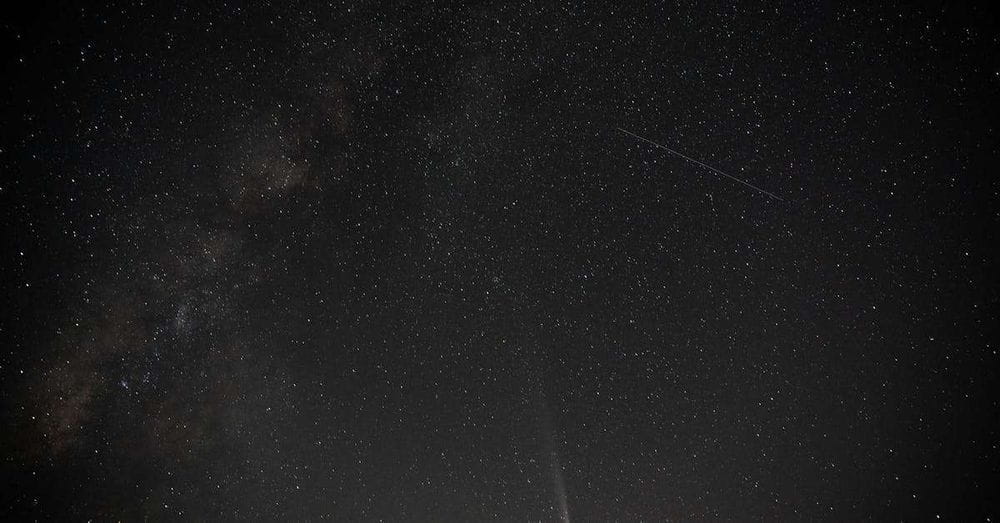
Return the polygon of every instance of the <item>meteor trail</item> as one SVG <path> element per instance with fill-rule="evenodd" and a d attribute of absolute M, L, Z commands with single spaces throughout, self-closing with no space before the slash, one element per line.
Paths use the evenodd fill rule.
<path fill-rule="evenodd" d="M 652 141 L 622 128 L 618 127 L 616 129 L 651 145 L 665 150 L 674 155 L 703 167 L 715 173 L 723 176 L 755 190 L 779 201 L 785 202 L 785 200 L 774 194 L 751 184 L 743 180 L 728 174 L 722 171 L 661 144 Z"/>

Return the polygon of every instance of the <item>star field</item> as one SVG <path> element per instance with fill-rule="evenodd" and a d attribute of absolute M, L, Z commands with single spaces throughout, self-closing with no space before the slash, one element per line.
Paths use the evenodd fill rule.
<path fill-rule="evenodd" d="M 106 2 L 33 6 L 0 16 L 3 38 L 0 108 L 0 231 L 4 236 L 0 284 L 0 512 L 13 520 L 654 521 L 997 520 L 1000 504 L 992 486 L 1000 473 L 997 330 L 998 130 L 1000 27 L 985 3 L 903 5 L 639 3 L 193 3 Z"/>

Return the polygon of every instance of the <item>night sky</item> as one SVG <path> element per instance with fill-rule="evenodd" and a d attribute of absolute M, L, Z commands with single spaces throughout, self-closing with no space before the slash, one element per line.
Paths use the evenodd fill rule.
<path fill-rule="evenodd" d="M 32 5 L 0 16 L 2 63 L 0 78 L 0 514 L 26 520 L 643 521 L 997 521 L 999 517 L 1000 401 L 997 396 L 1000 272 L 993 250 L 1000 241 L 1000 22 L 985 5 L 827 3 L 539 3 L 347 2 L 330 5 L 196 2 Z"/>

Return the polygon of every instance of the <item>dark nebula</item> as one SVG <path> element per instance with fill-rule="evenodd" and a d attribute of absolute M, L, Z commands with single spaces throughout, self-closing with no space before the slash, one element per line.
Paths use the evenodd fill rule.
<path fill-rule="evenodd" d="M 11 520 L 540 521 L 996 521 L 1000 516 L 1000 403 L 997 396 L 1000 197 L 1000 23 L 988 4 L 741 3 L 492 2 L 186 3 L 148 2 L 30 4 L 3 14 L 0 113 L 0 231 L 3 237 L 0 312 L 0 514 Z"/>

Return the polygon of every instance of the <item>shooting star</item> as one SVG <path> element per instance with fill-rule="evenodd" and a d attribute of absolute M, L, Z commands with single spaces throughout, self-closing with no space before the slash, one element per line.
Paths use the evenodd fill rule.
<path fill-rule="evenodd" d="M 709 165 L 663 145 L 619 127 L 615 129 L 649 144 L 667 151 L 674 155 L 705 168 L 715 173 L 735 181 L 745 186 L 749 187 L 778 201 L 785 202 L 784 199 L 772 193 L 751 184 L 741 179 L 726 173 Z"/>
<path fill-rule="evenodd" d="M 569 509 L 565 482 L 552 426 L 551 416 L 548 409 L 548 405 L 544 397 L 544 393 L 541 392 L 542 430 L 549 461 L 551 478 L 553 485 L 553 493 L 555 497 L 555 507 L 559 515 L 559 522 L 564 523 L 570 523 Z"/>

